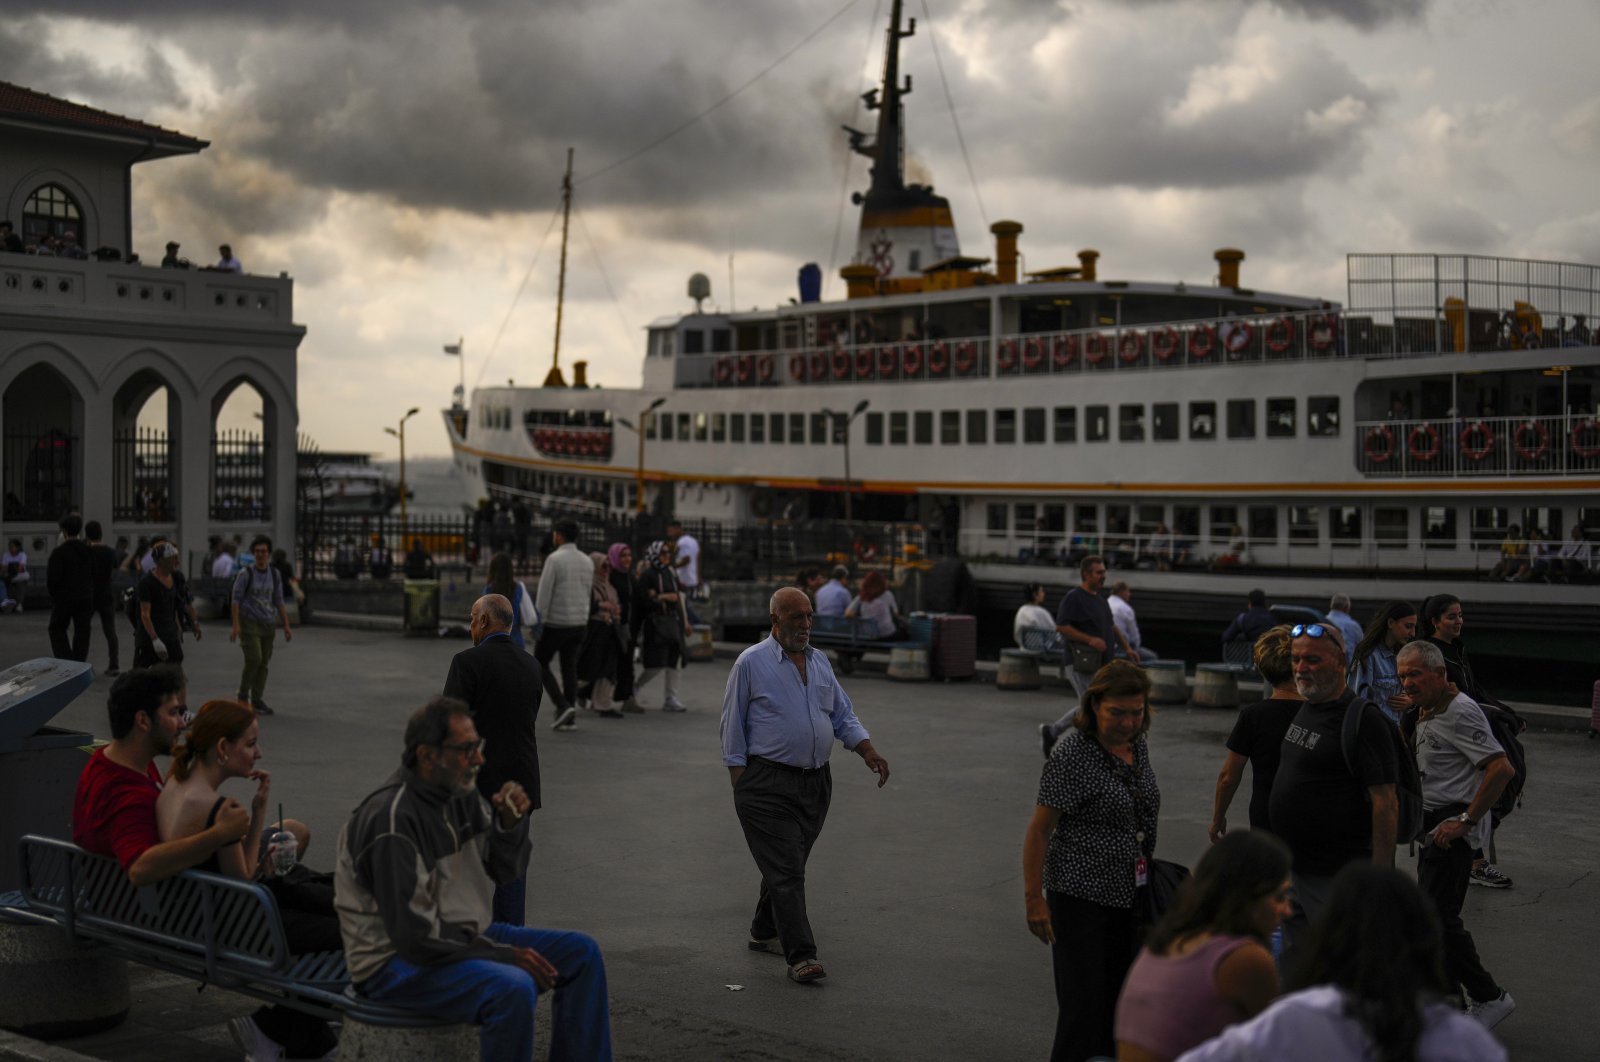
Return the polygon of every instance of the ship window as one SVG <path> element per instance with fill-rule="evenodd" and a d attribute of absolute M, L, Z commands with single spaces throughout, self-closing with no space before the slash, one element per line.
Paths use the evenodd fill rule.
<path fill-rule="evenodd" d="M 790 413 L 789 418 L 789 439 L 792 444 L 798 445 L 805 443 L 805 415 L 801 413 Z"/>
<path fill-rule="evenodd" d="M 920 271 L 920 249 L 912 249 L 909 253 L 909 258 L 908 267 L 910 271 L 915 272 Z"/>
<path fill-rule="evenodd" d="M 1160 441 L 1180 440 L 1180 420 L 1179 403 L 1173 403 L 1156 403 L 1152 405 L 1152 439 Z"/>
<path fill-rule="evenodd" d="M 657 430 L 657 417 L 656 413 L 652 411 L 647 413 L 641 418 L 646 439 L 653 440 L 658 437 Z"/>
<path fill-rule="evenodd" d="M 670 441 L 674 438 L 674 419 L 672 413 L 664 413 L 660 415 L 659 427 L 661 440 Z"/>
<path fill-rule="evenodd" d="M 1216 438 L 1216 403 L 1212 401 L 1190 401 L 1189 406 L 1189 439 L 1194 440 L 1210 440 Z"/>
<path fill-rule="evenodd" d="M 1003 503 L 989 503 L 986 507 L 986 529 L 992 534 L 1005 534 L 1008 529 L 1008 506 Z"/>
<path fill-rule="evenodd" d="M 1107 533 L 1103 551 L 1109 554 L 1121 552 L 1131 552 L 1134 542 L 1128 534 L 1131 520 L 1131 506 L 1124 504 L 1108 504 L 1105 508 L 1106 529 Z"/>
<path fill-rule="evenodd" d="M 698 329 L 684 329 L 683 334 L 683 352 L 687 355 L 691 355 L 704 353 L 705 345 L 704 332 Z"/>
<path fill-rule="evenodd" d="M 1314 546 L 1319 542 L 1319 525 L 1322 510 L 1317 506 L 1289 506 L 1287 510 L 1288 540 L 1291 545 Z"/>
<path fill-rule="evenodd" d="M 920 410 L 915 412 L 913 418 L 914 442 L 918 445 L 931 445 L 933 441 L 933 411 Z"/>
<path fill-rule="evenodd" d="M 1408 545 L 1409 533 L 1409 511 L 1404 508 L 1377 507 L 1373 513 L 1373 535 L 1379 548 L 1404 548 Z"/>
<path fill-rule="evenodd" d="M 1455 549 L 1457 545 L 1457 514 L 1455 508 L 1443 506 L 1430 506 L 1423 509 L 1423 539 L 1425 549 Z"/>
<path fill-rule="evenodd" d="M 889 414 L 889 440 L 891 445 L 906 445 L 908 441 L 908 414 L 904 411 L 894 411 Z"/>
<path fill-rule="evenodd" d="M 1109 407 L 1105 405 L 1092 405 L 1085 408 L 1085 440 L 1089 442 L 1104 442 L 1109 438 Z"/>
<path fill-rule="evenodd" d="M 1323 436 L 1330 437 L 1339 435 L 1339 398 L 1335 396 L 1313 396 L 1307 398 L 1307 434 L 1314 437 Z"/>
<path fill-rule="evenodd" d="M 88 235 L 82 231 L 80 207 L 68 191 L 54 183 L 41 186 L 28 197 L 23 207 L 23 229 L 21 235 L 25 243 L 33 244 L 47 236 L 61 237 L 67 230 L 74 230 L 80 248 Z"/>
<path fill-rule="evenodd" d="M 692 414 L 686 413 L 677 413 L 677 437 L 680 441 L 689 442 L 691 437 L 691 432 Z"/>
<path fill-rule="evenodd" d="M 1589 541 L 1600 541 L 1600 508 L 1580 508 L 1577 513 L 1577 525 L 1583 529 L 1585 538 Z"/>
<path fill-rule="evenodd" d="M 1208 510 L 1209 536 L 1213 544 L 1227 544 L 1234 536 L 1234 528 L 1239 525 L 1238 514 L 1238 507 L 1234 505 L 1211 505 Z"/>
<path fill-rule="evenodd" d="M 1254 399 L 1230 399 L 1226 406 L 1228 439 L 1253 439 L 1256 434 L 1256 407 Z"/>
<path fill-rule="evenodd" d="M 1296 434 L 1296 400 L 1292 397 L 1266 398 L 1266 435 L 1270 438 L 1293 438 Z"/>
<path fill-rule="evenodd" d="M 832 418 L 826 413 L 819 412 L 810 414 L 810 441 L 812 445 L 824 445 L 837 440 L 837 435 L 830 431 L 830 422 Z"/>
<path fill-rule="evenodd" d="M 1037 505 L 1033 503 L 1017 503 L 1014 507 L 1014 530 L 1020 534 L 1033 534 L 1037 529 Z"/>
<path fill-rule="evenodd" d="M 694 440 L 697 442 L 703 442 L 707 441 L 708 433 L 708 415 L 702 412 L 694 414 Z"/>
<path fill-rule="evenodd" d="M 994 441 L 998 444 L 1010 444 L 1016 442 L 1016 411 L 1012 409 L 996 409 L 994 413 Z"/>
<path fill-rule="evenodd" d="M 1278 541 L 1278 511 L 1276 506 L 1249 506 L 1247 524 L 1250 539 L 1253 543 L 1276 545 Z"/>
<path fill-rule="evenodd" d="M 1471 512 L 1471 538 L 1474 548 L 1481 551 L 1498 549 L 1507 532 L 1510 520 L 1508 510 L 1503 508 L 1474 508 Z"/>
<path fill-rule="evenodd" d="M 1175 543 L 1175 546 L 1181 545 L 1183 549 L 1191 549 L 1194 544 L 1193 539 L 1198 536 L 1200 523 L 1200 510 L 1198 506 L 1188 505 L 1174 505 L 1173 510 L 1173 519 L 1172 528 L 1175 535 L 1189 540 Z"/>
<path fill-rule="evenodd" d="M 724 328 L 712 329 L 712 349 L 714 353 L 729 353 L 732 348 L 732 334 L 730 329 Z"/>
<path fill-rule="evenodd" d="M 866 414 L 866 442 L 870 445 L 882 445 L 884 441 L 884 414 L 877 411 L 871 411 Z"/>
<path fill-rule="evenodd" d="M 1077 428 L 1076 407 L 1068 406 L 1056 406 L 1054 410 L 1054 428 L 1053 435 L 1055 443 L 1075 443 L 1077 436 Z"/>
<path fill-rule="evenodd" d="M 774 413 L 770 415 L 769 428 L 769 437 L 771 442 L 775 444 L 785 443 L 785 433 L 786 415 L 781 413 Z"/>
<path fill-rule="evenodd" d="M 1061 503 L 1046 503 L 1043 507 L 1043 516 L 1040 529 L 1046 533 L 1063 534 L 1066 529 L 1066 505 Z"/>
<path fill-rule="evenodd" d="M 967 444 L 985 444 L 988 440 L 988 420 L 987 409 L 969 409 L 966 414 Z"/>
<path fill-rule="evenodd" d="M 959 445 L 961 441 L 960 410 L 943 410 L 940 414 L 940 443 L 946 445 Z"/>
<path fill-rule="evenodd" d="M 766 442 L 766 415 L 758 413 L 750 414 L 749 427 L 749 441 L 754 444 L 760 444 Z"/>
<path fill-rule="evenodd" d="M 1561 510 L 1556 508 L 1536 508 L 1521 510 L 1521 526 L 1525 538 L 1531 537 L 1532 532 L 1536 530 L 1547 542 L 1555 545 L 1558 552 L 1561 535 Z"/>
<path fill-rule="evenodd" d="M 721 412 L 712 415 L 711 422 L 712 426 L 711 442 L 725 442 L 727 435 L 727 416 Z"/>
<path fill-rule="evenodd" d="M 1079 504 L 1074 507 L 1074 531 L 1079 534 L 1097 535 L 1099 525 L 1098 516 L 1098 507 L 1093 504 Z M 1074 544 L 1093 549 L 1097 547 L 1098 543 L 1094 541 L 1083 541 L 1075 539 Z"/>
<path fill-rule="evenodd" d="M 729 441 L 733 443 L 743 443 L 745 439 L 745 425 L 746 421 L 744 413 L 734 413 L 729 416 Z"/>
<path fill-rule="evenodd" d="M 1144 421 L 1144 408 L 1142 404 L 1124 404 L 1119 407 L 1119 440 L 1123 442 L 1143 441 L 1145 436 Z"/>
<path fill-rule="evenodd" d="M 1329 508 L 1329 536 L 1332 544 L 1338 546 L 1358 546 L 1361 541 L 1361 510 L 1354 506 L 1334 506 Z"/>
<path fill-rule="evenodd" d="M 1031 407 L 1023 410 L 1023 442 L 1030 444 L 1043 444 L 1046 440 L 1046 411 L 1044 407 Z"/>
<path fill-rule="evenodd" d="M 1164 512 L 1163 505 L 1139 505 L 1136 510 L 1135 532 L 1142 535 L 1152 534 L 1163 521 Z"/>

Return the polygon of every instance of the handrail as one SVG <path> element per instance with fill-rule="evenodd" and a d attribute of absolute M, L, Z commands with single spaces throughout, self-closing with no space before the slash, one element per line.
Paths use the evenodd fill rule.
<path fill-rule="evenodd" d="M 1437 417 L 1356 421 L 1354 437 L 1356 467 L 1365 476 L 1397 478 L 1465 478 L 1487 476 L 1550 476 L 1589 475 L 1600 471 L 1600 419 L 1588 413 L 1550 415 Z"/>

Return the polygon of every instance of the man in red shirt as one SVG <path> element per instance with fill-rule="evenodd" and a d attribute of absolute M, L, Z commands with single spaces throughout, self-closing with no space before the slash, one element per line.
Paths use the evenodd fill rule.
<path fill-rule="evenodd" d="M 229 797 L 212 826 L 200 833 L 166 842 L 160 841 L 155 810 L 162 779 L 152 762 L 156 756 L 169 754 L 186 720 L 186 684 L 182 671 L 174 665 L 160 665 L 118 675 L 107 700 L 112 742 L 93 754 L 80 776 L 73 806 L 73 841 L 88 852 L 115 857 L 137 887 L 160 881 L 199 864 L 220 848 L 244 838 L 251 818 L 246 807 Z"/>

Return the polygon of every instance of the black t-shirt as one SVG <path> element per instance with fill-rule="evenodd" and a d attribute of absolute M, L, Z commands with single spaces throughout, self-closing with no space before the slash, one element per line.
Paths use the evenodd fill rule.
<path fill-rule="evenodd" d="M 1269 806 L 1270 829 L 1291 847 L 1296 872 L 1330 876 L 1352 860 L 1371 858 L 1371 812 L 1367 793 L 1370 787 L 1397 782 L 1397 763 L 1388 720 L 1369 702 L 1363 709 L 1358 734 L 1355 776 L 1347 766 L 1340 744 L 1346 709 L 1356 695 L 1348 689 L 1335 701 L 1303 704 L 1284 734 L 1279 765 L 1272 787 Z"/>
<path fill-rule="evenodd" d="M 1227 749 L 1249 759 L 1252 778 L 1249 820 L 1252 829 L 1269 829 L 1269 801 L 1274 779 L 1277 773 L 1285 735 L 1303 702 L 1298 700 L 1268 699 L 1243 707 L 1226 742 Z"/>
<path fill-rule="evenodd" d="M 103 544 L 90 545 L 91 556 L 90 567 L 94 603 L 98 607 L 112 602 L 111 580 L 118 563 L 115 551 L 110 547 Z"/>
<path fill-rule="evenodd" d="M 63 541 L 52 550 L 47 565 L 47 582 L 52 601 L 56 603 L 86 604 L 93 600 L 93 589 L 91 569 L 92 561 L 90 548 L 83 540 L 75 538 Z"/>
<path fill-rule="evenodd" d="M 1116 641 L 1114 623 L 1108 600 L 1100 595 L 1091 593 L 1080 587 L 1075 587 L 1066 594 L 1058 607 L 1056 618 L 1057 625 L 1070 625 L 1079 632 L 1099 637 L 1105 642 L 1106 649 L 1101 653 L 1100 667 L 1112 660 L 1112 648 Z"/>
<path fill-rule="evenodd" d="M 180 599 L 180 590 L 176 578 L 172 589 L 165 586 L 152 572 L 144 575 L 139 582 L 137 592 L 139 603 L 150 603 L 150 620 L 157 637 L 170 648 L 179 644 L 179 629 L 177 615 Z M 142 622 L 135 622 L 136 639 L 149 640 Z"/>

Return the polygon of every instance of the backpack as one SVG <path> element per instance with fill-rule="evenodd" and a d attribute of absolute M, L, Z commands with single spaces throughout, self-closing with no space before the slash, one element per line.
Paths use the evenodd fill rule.
<path fill-rule="evenodd" d="M 1491 809 L 1495 826 L 1520 805 L 1526 778 L 1526 754 L 1519 736 L 1522 724 L 1516 713 L 1507 707 L 1491 703 L 1478 703 L 1497 742 L 1502 748 L 1515 771 L 1514 777 L 1509 781 Z"/>
<path fill-rule="evenodd" d="M 1423 831 L 1423 805 L 1421 779 L 1410 742 L 1403 736 L 1400 729 L 1385 721 L 1384 731 L 1391 737 L 1397 760 L 1397 780 L 1396 784 L 1397 812 L 1396 844 L 1411 844 Z M 1353 775 L 1358 775 L 1356 764 L 1360 721 L 1363 708 L 1370 705 L 1376 711 L 1381 711 L 1370 701 L 1357 697 L 1348 706 L 1341 730 L 1341 747 L 1346 765 Z"/>

